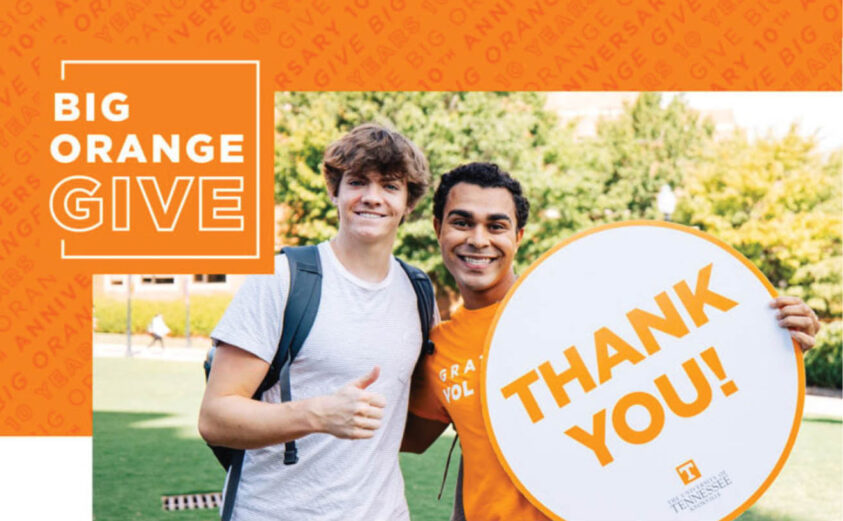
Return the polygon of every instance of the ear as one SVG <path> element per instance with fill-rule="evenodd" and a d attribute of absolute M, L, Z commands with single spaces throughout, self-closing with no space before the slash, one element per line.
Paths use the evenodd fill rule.
<path fill-rule="evenodd" d="M 433 225 L 435 232 L 436 235 L 439 236 L 441 228 L 441 223 L 438 218 L 434 217 L 433 220 Z"/>
<path fill-rule="evenodd" d="M 522 228 L 516 231 L 516 248 L 518 248 L 523 238 L 524 232 L 524 228 Z"/>
<path fill-rule="evenodd" d="M 338 193 L 343 180 L 345 173 L 337 180 L 336 185 L 334 185 L 332 189 L 329 184 L 328 188 L 329 198 L 334 206 L 338 206 Z"/>

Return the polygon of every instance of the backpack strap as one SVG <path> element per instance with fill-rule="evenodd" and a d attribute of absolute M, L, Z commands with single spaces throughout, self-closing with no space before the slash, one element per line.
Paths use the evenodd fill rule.
<path fill-rule="evenodd" d="M 230 521 L 232 516 L 239 483 L 241 475 L 243 462 L 245 454 L 245 450 L 237 450 L 233 452 L 229 468 L 229 474 L 228 485 L 226 489 L 221 517 L 221 521 Z"/>
<path fill-rule="evenodd" d="M 428 276 L 421 270 L 404 262 L 400 259 L 397 259 L 409 277 L 416 294 L 423 339 L 420 359 L 426 354 L 431 355 L 434 350 L 434 345 L 429 336 L 429 331 L 433 323 L 434 309 L 434 294 L 432 284 Z M 453 451 L 459 437 L 457 434 L 454 439 L 448 454 L 438 498 L 440 501 L 443 492 Z M 452 519 L 465 519 L 462 513 L 462 503 L 461 490 L 459 490 L 457 496 L 454 508 L 454 513 L 459 512 L 460 516 Z M 461 487 L 462 479 L 462 459 L 461 459 L 458 480 L 458 488 Z"/>
<path fill-rule="evenodd" d="M 303 247 L 287 247 L 282 250 L 288 260 L 290 267 L 290 289 L 283 319 L 284 326 L 278 348 L 267 375 L 259 389 L 267 390 L 280 380 L 282 402 L 291 401 L 291 388 L 289 374 L 291 364 L 299 352 L 314 323 L 318 310 L 321 293 L 322 269 L 317 246 L 305 246 Z M 298 462 L 295 440 L 285 443 L 284 465 L 289 465 Z"/>
<path fill-rule="evenodd" d="M 291 401 L 290 366 L 301 348 L 313 325 L 318 309 L 321 296 L 322 269 L 317 246 L 305 246 L 301 247 L 286 247 L 281 251 L 287 258 L 289 264 L 290 284 L 283 319 L 282 334 L 274 358 L 266 375 L 252 398 L 259 400 L 262 394 L 280 381 L 281 395 L 281 402 Z M 228 484 L 220 521 L 230 521 L 233 511 L 242 470 L 245 451 L 239 450 L 233 455 L 229 469 Z M 298 459 L 295 441 L 285 442 L 284 465 L 296 464 Z"/>
<path fill-rule="evenodd" d="M 447 478 L 449 467 L 453 452 L 459 437 L 458 432 L 454 437 L 454 439 L 448 453 L 442 480 L 439 493 L 436 501 L 440 501 L 443 493 Z M 461 469 L 462 463 L 462 458 L 460 461 L 460 467 Z M 461 475 L 462 471 L 460 469 L 460 475 Z"/>
<path fill-rule="evenodd" d="M 410 265 L 400 259 L 396 258 L 401 266 L 404 270 L 409 278 L 416 294 L 418 311 L 420 319 L 422 338 L 422 346 L 421 355 L 428 354 L 432 354 L 434 350 L 434 346 L 429 337 L 429 331 L 433 324 L 434 312 L 434 295 L 432 283 L 426 273 L 420 269 Z"/>

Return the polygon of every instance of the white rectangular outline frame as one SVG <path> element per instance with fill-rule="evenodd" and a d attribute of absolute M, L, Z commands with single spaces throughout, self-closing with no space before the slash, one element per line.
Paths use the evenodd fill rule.
<path fill-rule="evenodd" d="M 256 252 L 252 255 L 90 255 L 66 254 L 66 248 L 65 239 L 60 239 L 61 259 L 122 259 L 126 260 L 143 259 L 217 259 L 221 260 L 240 259 L 260 259 L 260 253 L 260 64 L 259 60 L 61 60 L 61 80 L 65 80 L 65 64 L 208 64 L 254 64 L 256 68 L 256 165 Z"/>

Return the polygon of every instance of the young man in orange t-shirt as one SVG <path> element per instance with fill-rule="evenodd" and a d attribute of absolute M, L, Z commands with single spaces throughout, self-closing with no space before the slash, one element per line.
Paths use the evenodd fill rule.
<path fill-rule="evenodd" d="M 427 357 L 414 376 L 408 419 L 401 450 L 422 453 L 452 421 L 461 440 L 463 460 L 462 505 L 456 505 L 455 514 L 463 510 L 467 521 L 519 520 L 524 521 L 549 519 L 531 504 L 514 485 L 498 461 L 486 433 L 479 394 L 479 372 L 485 338 L 499 303 L 517 279 L 512 266 L 514 255 L 522 239 L 530 205 L 522 192 L 520 184 L 493 163 L 470 163 L 443 175 L 434 197 L 434 225 L 445 266 L 453 276 L 464 302 L 449 319 L 435 327 L 430 336 L 436 347 L 433 355 Z M 812 348 L 819 324 L 813 311 L 800 299 L 793 297 L 779 297 L 771 304 L 779 308 L 780 326 L 788 328 L 804 350 Z"/>

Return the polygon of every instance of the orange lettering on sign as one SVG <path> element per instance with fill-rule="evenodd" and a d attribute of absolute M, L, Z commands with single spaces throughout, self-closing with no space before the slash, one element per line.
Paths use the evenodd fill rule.
<path fill-rule="evenodd" d="M 625 314 L 645 350 L 646 355 L 607 327 L 601 327 L 593 333 L 598 385 L 575 345 L 562 351 L 569 368 L 557 373 L 549 359 L 538 365 L 538 372 L 560 409 L 571 402 L 565 386 L 576 380 L 586 394 L 611 379 L 613 369 L 625 362 L 635 365 L 660 351 L 661 347 L 653 334 L 654 329 L 678 338 L 688 335 L 689 329 L 666 292 L 661 292 L 653 298 L 661 311 L 661 316 L 636 308 Z M 737 302 L 709 288 L 713 264 L 709 264 L 699 270 L 694 292 L 684 280 L 672 286 L 697 327 L 701 327 L 709 321 L 704 311 L 706 305 L 725 312 L 737 306 Z M 654 381 L 670 410 L 680 417 L 696 416 L 711 403 L 711 389 L 695 359 L 689 359 L 682 366 L 698 394 L 691 403 L 681 400 L 665 374 Z M 532 423 L 542 420 L 545 416 L 529 386 L 539 380 L 536 369 L 532 369 L 500 389 L 505 399 L 518 397 Z M 657 436 L 660 431 L 658 415 L 653 399 L 641 401 L 651 414 L 653 433 L 650 429 L 640 432 L 630 429 L 618 407 L 613 415 L 613 424 L 623 439 L 635 443 L 645 443 L 639 440 Z M 727 378 L 712 347 L 702 354 L 702 358 L 720 380 Z M 597 430 L 599 423 L 595 416 L 593 436 L 578 428 L 566 433 L 590 447 L 583 441 L 599 434 Z M 720 385 L 726 397 L 738 388 L 731 380 Z M 597 456 L 603 465 L 612 460 Z M 619 405 L 627 405 L 623 398 Z M 662 423 L 664 414 L 661 409 Z"/>
<path fill-rule="evenodd" d="M 615 405 L 612 411 L 612 426 L 619 439 L 630 444 L 646 444 L 657 438 L 663 430 L 666 419 L 665 408 L 656 395 L 642 391 L 635 391 L 622 396 Z M 661 375 L 653 381 L 661 397 L 667 406 L 677 417 L 688 418 L 702 413 L 712 402 L 712 388 L 694 357 L 682 363 L 683 369 L 696 390 L 696 398 L 691 402 L 685 402 L 680 399 L 673 385 L 666 375 Z M 593 452 L 601 466 L 605 466 L 614 461 L 614 457 L 608 447 L 606 432 L 606 409 L 602 409 L 593 415 L 591 434 L 577 425 L 564 431 L 567 435 Z M 699 354 L 719 380 L 725 380 L 726 375 L 714 348 L 710 347 Z M 640 406 L 646 409 L 649 418 L 646 426 L 641 429 L 635 429 L 628 423 L 627 413 L 633 406 Z M 721 385 L 721 390 L 726 398 L 738 391 L 735 382 L 730 380 Z"/>
<path fill-rule="evenodd" d="M 535 370 L 531 370 L 501 389 L 505 400 L 514 394 L 518 395 L 522 403 L 527 411 L 531 421 L 535 423 L 544 417 L 536 401 L 529 388 L 529 385 L 535 382 L 539 379 L 538 375 Z"/>
<path fill-rule="evenodd" d="M 637 308 L 627 313 L 627 317 L 648 354 L 652 355 L 661 349 L 650 329 L 656 329 L 669 334 L 679 339 L 690 332 L 666 292 L 662 292 L 656 296 L 655 300 L 664 316 L 663 318 Z"/>
<path fill-rule="evenodd" d="M 604 327 L 594 332 L 594 341 L 597 360 L 599 380 L 602 385 L 611 378 L 611 370 L 617 365 L 625 361 L 629 361 L 634 365 L 646 358 L 629 344 L 608 328 Z M 617 352 L 613 355 L 609 355 L 608 350 L 610 344 Z"/>
<path fill-rule="evenodd" d="M 554 398 L 557 404 L 560 408 L 566 405 L 570 402 L 568 395 L 564 388 L 567 383 L 577 380 L 586 393 L 596 387 L 595 383 L 581 357 L 575 347 L 571 346 L 563 352 L 563 353 L 569 364 L 569 368 L 557 374 L 548 360 L 539 366 L 539 370 L 547 386 Z"/>
<path fill-rule="evenodd" d="M 674 285 L 674 289 L 697 327 L 701 326 L 708 322 L 708 318 L 704 311 L 704 306 L 707 304 L 721 311 L 727 311 L 735 307 L 738 303 L 720 294 L 713 292 L 708 288 L 713 264 L 709 264 L 700 270 L 697 280 L 695 291 L 692 293 L 687 283 L 682 281 Z"/>

